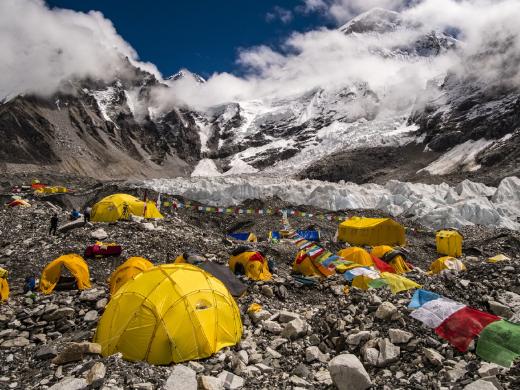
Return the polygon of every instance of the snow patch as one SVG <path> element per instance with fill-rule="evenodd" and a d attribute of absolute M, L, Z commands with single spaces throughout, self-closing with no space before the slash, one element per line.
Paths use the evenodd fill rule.
<path fill-rule="evenodd" d="M 108 112 L 110 105 L 114 99 L 116 95 L 116 91 L 113 87 L 109 87 L 105 90 L 95 91 L 91 91 L 90 93 L 95 99 L 100 110 L 102 116 L 106 121 L 111 122 L 118 127 L 113 121 L 108 114 Z"/>
<path fill-rule="evenodd" d="M 221 174 L 218 169 L 214 161 L 210 159 L 205 158 L 205 159 L 200 160 L 191 175 L 193 177 L 209 177 L 220 176 Z"/>
<path fill-rule="evenodd" d="M 231 175 L 235 175 L 246 174 L 255 173 L 259 171 L 244 161 L 240 159 L 235 157 L 230 163 L 231 168 L 223 174 L 227 176 Z"/>
<path fill-rule="evenodd" d="M 479 153 L 494 143 L 494 140 L 479 139 L 481 140 L 469 140 L 462 144 L 456 146 L 426 167 L 418 171 L 419 172 L 425 171 L 433 175 L 446 175 L 458 170 L 467 171 L 475 171 L 480 169 L 480 165 L 476 164 L 475 159 L 478 153 Z"/>

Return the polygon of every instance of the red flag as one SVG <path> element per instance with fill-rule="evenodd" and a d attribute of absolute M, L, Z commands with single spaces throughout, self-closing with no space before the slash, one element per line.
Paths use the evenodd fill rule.
<path fill-rule="evenodd" d="M 442 322 L 440 326 L 435 329 L 436 334 L 447 340 L 460 351 L 464 353 L 475 336 L 479 335 L 482 330 L 488 325 L 493 322 L 500 320 L 500 317 L 474 309 L 467 307 L 467 306 L 459 310 Z"/>
<path fill-rule="evenodd" d="M 384 272 L 395 273 L 395 269 L 390 265 L 382 260 L 372 255 L 371 255 L 373 262 L 376 268 L 380 271 Z"/>

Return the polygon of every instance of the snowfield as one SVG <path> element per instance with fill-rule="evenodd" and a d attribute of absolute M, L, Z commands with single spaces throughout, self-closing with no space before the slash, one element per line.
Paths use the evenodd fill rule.
<path fill-rule="evenodd" d="M 410 217 L 433 229 L 471 225 L 482 225 L 520 230 L 520 180 L 517 176 L 503 179 L 498 188 L 491 187 L 466 180 L 454 187 L 445 184 L 435 185 L 402 182 L 393 180 L 383 186 L 375 184 L 333 183 L 314 180 L 299 180 L 257 175 L 241 175 L 237 176 L 200 177 L 165 179 L 154 179 L 137 184 L 163 193 L 182 196 L 208 205 L 224 207 L 237 205 L 248 199 L 264 199 L 275 196 L 296 205 L 310 205 L 330 210 L 355 209 L 379 209 L 396 216 L 400 215 Z"/>

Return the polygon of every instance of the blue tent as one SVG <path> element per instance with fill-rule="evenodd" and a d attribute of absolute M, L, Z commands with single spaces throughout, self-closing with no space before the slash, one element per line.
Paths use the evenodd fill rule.
<path fill-rule="evenodd" d="M 232 233 L 228 234 L 228 236 L 234 239 L 242 241 L 257 242 L 257 238 L 253 233 L 245 232 L 240 232 L 236 233 Z"/>

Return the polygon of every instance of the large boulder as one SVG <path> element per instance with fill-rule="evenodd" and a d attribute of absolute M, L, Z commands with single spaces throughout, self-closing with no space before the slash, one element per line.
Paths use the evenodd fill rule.
<path fill-rule="evenodd" d="M 349 354 L 343 354 L 337 356 L 329 362 L 329 371 L 333 382 L 339 390 L 364 390 L 369 388 L 372 384 L 371 380 L 363 365 L 355 355 Z"/>

